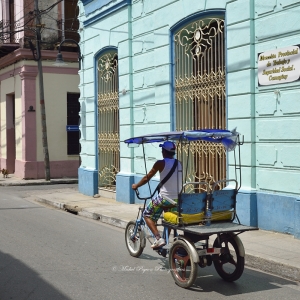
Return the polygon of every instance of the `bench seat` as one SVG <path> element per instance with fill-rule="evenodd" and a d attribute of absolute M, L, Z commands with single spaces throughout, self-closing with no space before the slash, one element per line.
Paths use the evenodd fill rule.
<path fill-rule="evenodd" d="M 182 224 L 186 225 L 191 224 L 198 224 L 205 221 L 205 209 L 206 205 L 207 197 L 211 197 L 211 210 L 212 214 L 211 221 L 232 221 L 235 217 L 236 202 L 236 198 L 237 190 L 228 188 L 221 190 L 216 190 L 211 194 L 207 194 L 206 192 L 200 193 L 183 193 L 179 195 L 179 203 L 178 208 L 181 213 L 181 222 L 179 222 L 178 214 L 177 210 L 164 213 L 164 221 L 173 224 Z"/>

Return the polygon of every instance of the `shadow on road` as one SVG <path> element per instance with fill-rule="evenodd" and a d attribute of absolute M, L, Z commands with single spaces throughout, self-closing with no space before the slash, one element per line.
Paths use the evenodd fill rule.
<path fill-rule="evenodd" d="M 244 272 L 238 280 L 234 282 L 228 282 L 224 280 L 218 275 L 213 266 L 202 269 L 198 267 L 198 276 L 194 284 L 189 290 L 208 293 L 213 292 L 220 294 L 224 296 L 235 296 L 241 294 L 257 293 L 258 292 L 276 290 L 281 289 L 286 286 L 293 286 L 297 287 L 297 284 L 295 282 L 278 277 L 251 269 L 245 268 Z"/>
<path fill-rule="evenodd" d="M 1 284 L 0 289 L 0 300 L 13 299 L 26 299 L 61 300 L 69 300 L 70 298 L 66 296 L 60 291 L 46 282 L 45 280 L 40 277 L 38 273 L 33 270 L 17 259 L 8 254 L 4 253 L 0 251 L 0 280 Z"/>
<path fill-rule="evenodd" d="M 294 293 L 298 295 L 300 290 L 300 286 L 296 283 L 290 280 L 271 275 L 263 272 L 248 268 L 245 268 L 241 277 L 236 282 L 228 282 L 220 278 L 213 265 L 203 268 L 198 267 L 198 275 L 194 283 L 190 288 L 185 290 L 178 287 L 176 289 L 176 293 L 179 298 L 182 293 L 191 297 L 200 297 L 213 293 L 224 296 L 234 296 L 243 295 L 244 299 L 248 299 L 246 295 L 254 294 L 261 295 L 260 292 L 267 292 L 267 295 L 280 294 L 284 295 L 286 288 L 293 290 Z M 153 255 L 148 253 L 143 253 L 138 259 L 130 257 L 127 262 L 128 266 L 133 267 L 137 273 L 143 274 L 147 274 L 147 272 L 143 273 L 149 266 L 148 261 L 150 261 L 153 272 L 148 272 L 153 274 L 160 275 L 167 273 L 170 277 L 170 281 L 166 279 L 166 288 L 171 281 L 175 283 L 171 276 L 168 262 L 168 258 L 164 258 L 157 255 L 153 250 Z M 215 299 L 219 299 L 217 295 Z M 278 297 L 278 299 L 284 299 L 279 297 Z"/>

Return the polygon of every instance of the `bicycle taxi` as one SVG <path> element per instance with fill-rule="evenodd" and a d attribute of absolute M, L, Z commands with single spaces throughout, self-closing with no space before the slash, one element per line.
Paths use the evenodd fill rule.
<path fill-rule="evenodd" d="M 156 224 L 163 227 L 162 237 L 166 240 L 166 245 L 155 250 L 158 254 L 169 258 L 169 269 L 175 282 L 181 287 L 186 288 L 192 286 L 197 276 L 198 266 L 202 268 L 213 265 L 220 277 L 229 282 L 239 279 L 243 272 L 245 260 L 245 251 L 241 240 L 238 235 L 246 231 L 255 230 L 259 228 L 242 225 L 239 220 L 236 210 L 236 198 L 241 185 L 241 166 L 240 147 L 243 143 L 240 139 L 240 134 L 235 131 L 210 129 L 202 130 L 177 131 L 145 135 L 128 139 L 124 142 L 130 146 L 142 145 L 146 175 L 147 173 L 144 144 L 155 143 L 169 140 L 177 143 L 177 150 L 181 147 L 189 147 L 192 141 L 204 141 L 214 143 L 222 143 L 227 151 L 233 151 L 233 165 L 235 178 L 219 180 L 211 185 L 207 182 L 187 182 L 185 174 L 182 175 L 183 180 L 182 189 L 178 196 L 178 202 L 174 203 L 175 211 L 165 212 L 160 224 Z M 153 234 L 146 224 L 143 218 L 142 213 L 145 208 L 147 200 L 153 198 L 157 190 L 152 193 L 149 184 L 150 196 L 146 197 L 141 197 L 136 189 L 137 198 L 144 201 L 144 206 L 139 208 L 137 219 L 129 222 L 126 227 L 125 234 L 125 242 L 130 255 L 134 257 L 139 257 L 146 245 L 146 239 L 154 238 Z M 182 163 L 183 174 L 188 168 L 189 158 L 177 157 Z M 171 229 L 174 233 L 172 238 L 168 235 Z M 184 151 L 179 151 L 182 157 Z M 213 243 L 209 240 L 213 236 Z"/>

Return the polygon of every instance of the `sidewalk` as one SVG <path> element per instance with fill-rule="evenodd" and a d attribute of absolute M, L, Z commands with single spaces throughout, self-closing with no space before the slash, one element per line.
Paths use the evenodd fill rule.
<path fill-rule="evenodd" d="M 69 178 L 55 179 L 51 179 L 49 182 L 44 179 L 30 180 L 26 180 L 14 177 L 8 174 L 8 178 L 3 178 L 1 172 L 0 175 L 0 186 L 15 186 L 34 185 L 44 185 L 63 184 L 70 184 L 74 183 L 74 184 L 78 183 L 78 179 L 76 178 Z"/>
<path fill-rule="evenodd" d="M 251 267 L 292 280 L 300 281 L 300 240 L 294 238 L 290 235 L 260 230 L 243 232 L 240 236 L 244 246 L 246 254 L 246 266 Z M 93 219 L 119 227 L 125 228 L 128 221 L 135 219 L 137 215 L 139 204 L 127 204 L 114 201 L 116 200 L 101 197 L 96 198 L 80 194 L 78 191 L 70 189 L 59 189 L 59 184 L 57 189 L 47 192 L 43 191 L 39 194 L 33 195 L 31 199 L 51 206 L 60 209 L 75 213 L 81 216 Z M 52 180 L 48 183 L 43 180 L 21 180 L 14 178 L 4 179 L 0 178 L 0 186 L 32 185 L 39 184 L 77 183 L 77 179 L 68 179 Z"/>

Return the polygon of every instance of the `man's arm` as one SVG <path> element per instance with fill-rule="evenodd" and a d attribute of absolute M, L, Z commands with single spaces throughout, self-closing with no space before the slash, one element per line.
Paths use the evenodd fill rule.
<path fill-rule="evenodd" d="M 164 162 L 165 161 L 161 160 L 155 163 L 150 171 L 136 184 L 132 184 L 132 189 L 136 190 L 138 188 L 150 181 L 150 180 L 157 172 L 158 171 L 162 171 L 164 167 Z"/>

